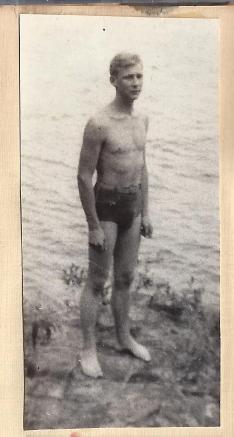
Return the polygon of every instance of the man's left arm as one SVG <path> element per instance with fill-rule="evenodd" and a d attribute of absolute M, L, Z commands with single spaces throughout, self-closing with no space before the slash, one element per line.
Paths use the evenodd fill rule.
<path fill-rule="evenodd" d="M 149 218 L 148 201 L 148 174 L 145 156 L 145 149 L 144 152 L 144 165 L 142 173 L 142 182 L 141 180 L 142 188 L 142 211 L 141 230 L 141 234 L 146 238 L 151 238 L 153 233 L 153 227 L 151 223 Z M 146 133 L 148 129 L 148 119 L 145 120 L 146 128 Z"/>

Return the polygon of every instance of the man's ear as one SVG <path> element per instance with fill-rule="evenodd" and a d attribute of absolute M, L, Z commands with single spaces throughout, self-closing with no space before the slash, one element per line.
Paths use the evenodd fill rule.
<path fill-rule="evenodd" d="M 110 78 L 110 82 L 115 88 L 116 86 L 116 77 L 111 75 Z"/>

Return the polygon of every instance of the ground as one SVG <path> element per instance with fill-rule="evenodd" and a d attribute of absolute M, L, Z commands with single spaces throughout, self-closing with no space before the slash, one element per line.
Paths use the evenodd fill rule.
<path fill-rule="evenodd" d="M 105 377 L 94 381 L 82 374 L 79 362 L 80 352 L 82 343 L 80 330 L 78 298 L 85 279 L 85 272 L 77 266 L 73 265 L 62 273 L 66 290 L 66 298 L 60 308 L 52 307 L 44 302 L 34 308 L 30 307 L 29 301 L 25 299 L 25 412 L 24 423 L 26 429 L 57 428 L 119 427 L 219 426 L 219 357 L 220 347 L 219 312 L 212 307 L 205 306 L 202 301 L 203 290 L 195 288 L 192 280 L 189 288 L 181 294 L 173 293 L 168 283 L 158 283 L 152 280 L 149 272 L 145 265 L 141 266 L 133 287 L 131 312 L 132 326 L 132 334 L 151 351 L 152 359 L 151 363 L 146 363 L 118 350 L 110 307 L 108 300 L 108 286 L 97 328 L 97 339 L 98 353 Z"/>

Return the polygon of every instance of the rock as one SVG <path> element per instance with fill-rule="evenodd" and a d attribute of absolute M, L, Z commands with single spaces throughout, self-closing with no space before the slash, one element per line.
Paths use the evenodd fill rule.
<path fill-rule="evenodd" d="M 127 425 L 136 426 L 138 426 L 143 423 L 147 423 L 148 418 L 153 419 L 154 419 L 155 422 L 157 418 L 161 408 L 161 403 L 157 400 L 152 401 L 146 399 L 142 399 L 138 397 L 138 399 L 134 399 L 132 402 L 130 398 L 129 401 L 129 418 L 127 421 Z"/>
<path fill-rule="evenodd" d="M 131 383 L 135 383 L 144 382 L 148 383 L 157 382 L 160 378 L 158 374 L 153 372 L 148 372 L 140 371 L 142 372 L 133 373 L 129 379 L 128 382 Z"/>
<path fill-rule="evenodd" d="M 48 396 L 51 397 L 58 399 L 63 399 L 64 395 L 64 390 L 62 385 L 57 385 L 53 387 L 53 385 L 48 391 Z"/>
<path fill-rule="evenodd" d="M 208 403 L 205 408 L 205 425 L 208 426 L 219 426 L 220 422 L 220 412 L 219 405 L 218 405 L 214 403 Z"/>
<path fill-rule="evenodd" d="M 163 289 L 160 289 L 157 291 L 155 293 L 152 297 L 149 303 L 149 307 L 157 311 L 164 311 L 169 315 L 175 317 L 181 316 L 183 312 L 184 309 L 179 299 L 173 294 L 168 292 L 167 288 Z"/>
<path fill-rule="evenodd" d="M 37 375 L 38 371 L 36 364 L 30 361 L 28 361 L 25 365 L 25 370 L 26 376 L 30 377 L 28 378 L 33 378 Z"/>

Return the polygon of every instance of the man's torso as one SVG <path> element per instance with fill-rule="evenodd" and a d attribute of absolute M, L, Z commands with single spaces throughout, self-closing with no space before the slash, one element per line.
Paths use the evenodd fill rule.
<path fill-rule="evenodd" d="M 144 164 L 144 153 L 146 138 L 146 121 L 145 117 L 139 114 L 130 115 L 126 114 L 112 112 L 111 110 L 105 109 L 98 116 L 96 120 L 103 133 L 103 141 L 97 167 L 98 178 L 98 182 L 114 188 L 126 187 L 140 184 L 142 175 L 142 171 Z"/>

